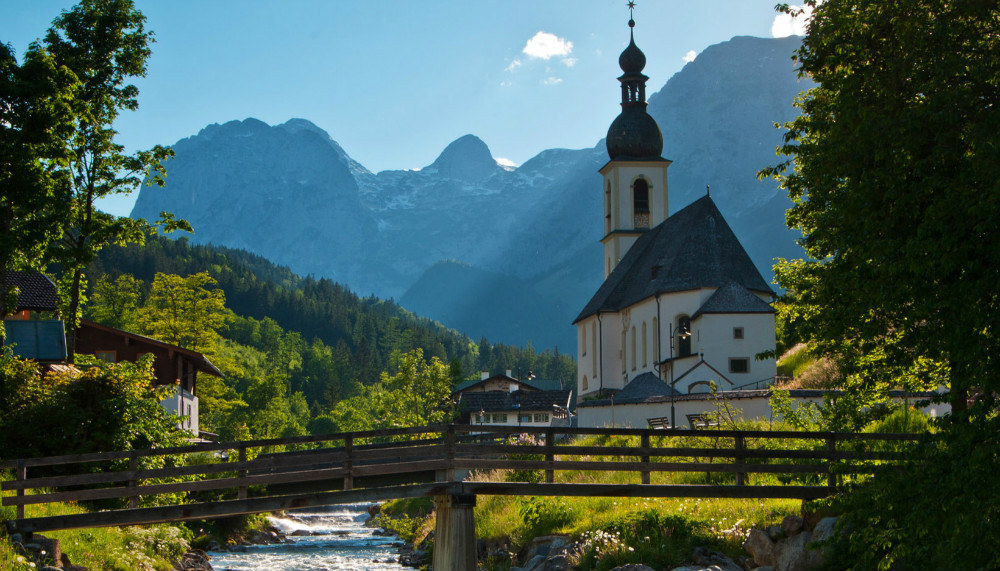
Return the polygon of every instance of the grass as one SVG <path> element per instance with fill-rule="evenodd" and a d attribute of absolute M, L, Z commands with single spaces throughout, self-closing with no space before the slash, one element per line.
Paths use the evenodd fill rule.
<path fill-rule="evenodd" d="M 165 571 L 173 569 L 170 559 L 178 559 L 187 551 L 190 534 L 186 528 L 165 524 L 151 526 L 114 528 L 97 528 L 44 532 L 44 536 L 60 540 L 61 551 L 68 555 L 73 564 L 82 565 L 93 571 Z M 0 538 L 0 569 L 16 571 L 28 571 L 39 568 L 18 554 L 7 536 Z M 72 503 L 26 505 L 26 517 L 40 517 L 81 513 L 87 510 Z M 0 512 L 0 523 L 16 517 L 15 507 L 1 507 Z M 0 480 L 10 480 L 10 474 L 0 474 Z M 11 491 L 3 495 L 12 495 Z"/>
<path fill-rule="evenodd" d="M 515 562 L 523 562 L 526 547 L 534 537 L 553 534 L 568 535 L 583 546 L 575 561 L 579 569 L 605 570 L 629 563 L 643 563 L 659 569 L 689 563 L 694 546 L 702 546 L 721 551 L 734 558 L 745 556 L 741 546 L 751 528 L 777 524 L 787 515 L 798 514 L 801 508 L 801 500 L 658 498 L 478 496 L 475 511 L 476 536 L 487 546 L 486 568 L 496 571 L 507 569 Z M 591 470 L 555 471 L 556 482 L 572 483 L 638 484 L 641 477 L 638 473 Z M 694 472 L 652 472 L 652 484 L 732 484 L 733 474 Z M 806 475 L 748 474 L 748 485 L 782 484 L 813 485 L 825 483 L 825 475 Z M 653 437 L 651 445 L 661 447 L 732 447 L 732 440 L 727 438 Z M 469 479 L 483 481 L 538 481 L 541 474 L 523 471 L 491 470 L 472 474 Z M 574 445 L 639 447 L 639 437 L 607 436 L 590 436 L 575 440 Z M 750 448 L 807 449 L 825 444 L 798 439 L 773 442 L 747 442 Z M 396 515 L 404 513 L 416 514 L 405 501 L 385 503 L 384 512 Z M 788 429 L 782 424 L 741 424 L 742 429 Z M 432 514 L 418 527 L 425 534 L 434 527 Z M 581 457 L 559 455 L 559 459 L 618 460 L 599 456 Z M 652 461 L 684 461 L 677 458 L 664 458 Z M 413 521 L 407 521 L 408 529 L 413 527 Z"/>
<path fill-rule="evenodd" d="M 808 346 L 804 343 L 799 343 L 794 346 L 784 353 L 779 359 L 777 363 L 778 371 L 778 375 L 797 378 L 817 361 L 817 358 L 811 354 Z"/>

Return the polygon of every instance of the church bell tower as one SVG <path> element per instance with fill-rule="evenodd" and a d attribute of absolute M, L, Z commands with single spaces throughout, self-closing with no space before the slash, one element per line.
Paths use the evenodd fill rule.
<path fill-rule="evenodd" d="M 646 63 L 645 55 L 634 43 L 635 20 L 629 18 L 630 42 L 618 59 L 623 73 L 618 79 L 621 84 L 621 112 L 610 126 L 606 140 L 609 162 L 599 171 L 603 175 L 604 209 L 604 278 L 608 276 L 639 236 L 668 218 L 668 205 L 667 170 L 671 162 L 661 157 L 663 141 L 661 132 L 656 122 L 646 111 L 647 104 L 645 93 L 647 77 L 642 72 Z"/>

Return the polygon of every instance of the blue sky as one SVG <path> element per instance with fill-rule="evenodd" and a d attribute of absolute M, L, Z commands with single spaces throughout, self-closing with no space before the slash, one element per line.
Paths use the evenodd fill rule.
<path fill-rule="evenodd" d="M 628 11 L 625 0 L 470 0 L 451 2 L 425 1 L 261 0 L 136 0 L 156 38 L 147 76 L 134 82 L 140 89 L 140 109 L 125 113 L 118 122 L 119 141 L 131 150 L 172 143 L 195 134 L 208 124 L 255 117 L 273 125 L 300 116 L 328 131 L 352 157 L 371 170 L 418 168 L 429 165 L 450 141 L 471 132 L 485 141 L 495 156 L 518 165 L 545 149 L 593 147 L 618 112 L 617 56 L 628 42 Z M 793 32 L 787 21 L 775 21 L 774 0 L 638 0 L 635 13 L 637 45 L 647 54 L 650 94 L 658 89 L 689 60 L 706 47 L 738 35 L 769 37 Z M 22 53 L 31 41 L 41 36 L 59 12 L 72 6 L 73 0 L 6 0 L 0 4 L 0 39 Z M 104 203 L 105 210 L 125 215 L 135 197 Z"/>

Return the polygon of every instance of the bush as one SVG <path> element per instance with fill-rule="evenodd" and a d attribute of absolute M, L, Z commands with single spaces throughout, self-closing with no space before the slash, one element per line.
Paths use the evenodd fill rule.
<path fill-rule="evenodd" d="M 851 486 L 845 494 L 815 503 L 817 507 L 845 513 L 838 525 L 843 533 L 833 538 L 830 568 L 857 571 L 892 569 L 902 570 L 935 569 L 1000 569 L 1000 477 L 1000 418 L 994 416 L 986 421 L 947 427 L 946 438 L 926 436 L 913 455 L 914 460 L 900 470 L 884 471 L 871 480 Z"/>

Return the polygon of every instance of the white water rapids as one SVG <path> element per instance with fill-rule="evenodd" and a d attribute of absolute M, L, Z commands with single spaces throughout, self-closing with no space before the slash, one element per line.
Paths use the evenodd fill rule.
<path fill-rule="evenodd" d="M 379 571 L 409 569 L 397 563 L 397 548 L 403 544 L 397 537 L 373 535 L 374 529 L 363 526 L 368 517 L 368 502 L 289 512 L 285 518 L 270 517 L 271 523 L 296 543 L 292 544 L 246 546 L 246 552 L 210 552 L 212 566 L 217 571 L 331 571 L 336 570 Z M 298 529 L 314 533 L 310 536 L 291 536 Z"/>

